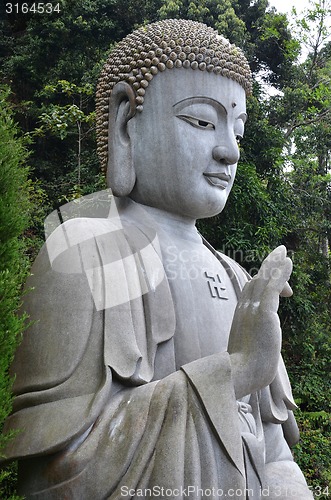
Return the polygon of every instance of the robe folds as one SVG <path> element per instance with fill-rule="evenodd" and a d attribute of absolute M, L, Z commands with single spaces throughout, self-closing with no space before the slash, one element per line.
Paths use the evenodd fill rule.
<path fill-rule="evenodd" d="M 268 486 L 265 475 L 266 464 L 292 462 L 291 454 L 284 438 L 292 445 L 297 439 L 297 428 L 291 411 L 295 408 L 285 368 L 280 358 L 278 374 L 272 384 L 258 393 L 236 401 L 232 382 L 230 356 L 226 351 L 213 353 L 175 368 L 174 334 L 178 320 L 158 238 L 159 226 L 142 207 L 129 200 L 114 200 L 114 209 L 106 219 L 73 219 L 59 226 L 47 240 L 32 269 L 24 306 L 32 322 L 16 354 L 12 370 L 16 374 L 14 407 L 4 429 L 18 431 L 5 450 L 7 459 L 18 459 L 20 492 L 28 498 L 49 499 L 192 498 L 263 498 L 263 488 Z M 228 257 L 217 254 L 217 259 L 228 275 L 238 296 L 247 278 L 244 271 Z M 156 366 L 162 358 L 158 353 L 163 349 L 166 354 L 164 378 L 156 378 Z"/>

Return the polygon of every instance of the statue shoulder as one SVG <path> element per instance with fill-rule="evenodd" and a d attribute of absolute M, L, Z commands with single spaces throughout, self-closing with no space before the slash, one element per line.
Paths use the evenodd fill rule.
<path fill-rule="evenodd" d="M 107 235 L 108 239 L 110 234 L 118 232 L 121 229 L 120 224 L 112 219 L 104 218 L 75 218 L 64 222 L 55 229 L 47 239 L 41 252 L 42 258 L 48 257 L 49 263 L 53 268 L 60 266 L 59 272 L 63 266 L 70 266 L 70 272 L 81 272 L 82 258 L 85 260 L 89 258 L 88 248 L 93 253 L 98 239 L 99 241 Z M 84 255 L 79 254 L 83 249 Z"/>

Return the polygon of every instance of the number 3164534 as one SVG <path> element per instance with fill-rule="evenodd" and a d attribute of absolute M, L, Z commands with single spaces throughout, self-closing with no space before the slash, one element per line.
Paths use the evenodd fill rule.
<path fill-rule="evenodd" d="M 47 3 L 33 3 L 29 5 L 28 3 L 16 3 L 6 2 L 6 14 L 17 13 L 24 13 L 22 14 L 31 13 L 37 13 L 41 14 L 45 13 L 49 14 L 54 12 L 59 13 L 61 9 L 60 8 L 60 3 L 53 4 L 49 2 Z"/>

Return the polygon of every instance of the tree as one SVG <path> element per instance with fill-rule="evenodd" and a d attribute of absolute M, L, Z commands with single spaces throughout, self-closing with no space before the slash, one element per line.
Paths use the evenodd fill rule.
<path fill-rule="evenodd" d="M 282 155 L 287 168 L 284 172 L 288 192 L 287 197 L 290 214 L 288 227 L 283 240 L 294 254 L 294 270 L 292 281 L 295 293 L 293 298 L 283 305 L 282 311 L 284 340 L 284 351 L 290 370 L 294 393 L 302 412 L 299 416 L 301 428 L 302 443 L 296 448 L 296 456 L 311 485 L 317 488 L 321 487 L 320 498 L 328 498 L 322 492 L 330 482 L 331 460 L 325 444 L 331 438 L 330 373 L 330 349 L 331 331 L 329 318 L 331 307 L 330 266 L 331 186 L 330 156 L 331 138 L 331 94 L 330 90 L 331 74 L 331 46 L 328 40 L 331 15 L 330 1 L 312 2 L 302 18 L 297 19 L 297 30 L 293 29 L 301 46 L 307 50 L 305 59 L 292 66 L 291 77 L 282 81 L 282 93 L 270 98 L 268 117 L 271 124 L 283 133 L 284 138 Z"/>
<path fill-rule="evenodd" d="M 88 112 L 88 105 L 94 92 L 92 84 L 87 84 L 80 86 L 73 84 L 65 80 L 59 80 L 56 85 L 46 85 L 42 93 L 45 97 L 50 96 L 51 97 L 60 93 L 68 104 L 51 104 L 45 107 L 45 111 L 40 115 L 41 127 L 34 130 L 33 135 L 43 136 L 47 130 L 53 135 L 63 140 L 70 135 L 74 136 L 77 144 L 76 155 L 76 166 L 75 170 L 77 177 L 70 196 L 65 200 L 69 202 L 69 197 L 78 197 L 84 194 L 81 181 L 83 164 L 82 165 L 83 153 L 83 147 L 88 136 L 94 133 L 95 128 L 94 124 L 95 120 L 95 112 Z"/>
<path fill-rule="evenodd" d="M 28 194 L 30 189 L 28 181 L 28 169 L 25 165 L 27 154 L 23 139 L 18 135 L 18 129 L 13 120 L 11 111 L 7 102 L 9 93 L 9 89 L 2 86 L 0 90 L 0 133 L 1 137 L 0 152 L 0 280 L 0 418 L 0 428 L 11 410 L 12 399 L 11 390 L 12 380 L 9 375 L 8 371 L 13 355 L 21 334 L 25 328 L 25 316 L 19 317 L 17 313 L 20 303 L 21 289 L 28 272 L 28 260 L 24 253 L 24 244 L 21 238 L 22 234 L 28 226 L 31 207 Z M 11 469 L 0 472 L 0 496 L 6 499 L 10 486 L 13 473 Z M 0 451 L 11 436 L 7 435 L 0 435 Z"/>

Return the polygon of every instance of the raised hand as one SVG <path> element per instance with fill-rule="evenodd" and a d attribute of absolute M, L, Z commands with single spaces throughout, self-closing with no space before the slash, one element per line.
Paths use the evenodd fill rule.
<path fill-rule="evenodd" d="M 280 245 L 264 260 L 258 273 L 245 285 L 235 311 L 229 339 L 228 348 L 231 359 L 235 392 L 238 399 L 246 395 L 261 389 L 271 383 L 276 374 L 281 348 L 281 331 L 279 318 L 277 313 L 279 304 L 279 295 L 289 296 L 293 293 L 287 282 L 291 274 L 292 268 L 292 262 L 287 256 L 286 248 Z"/>

